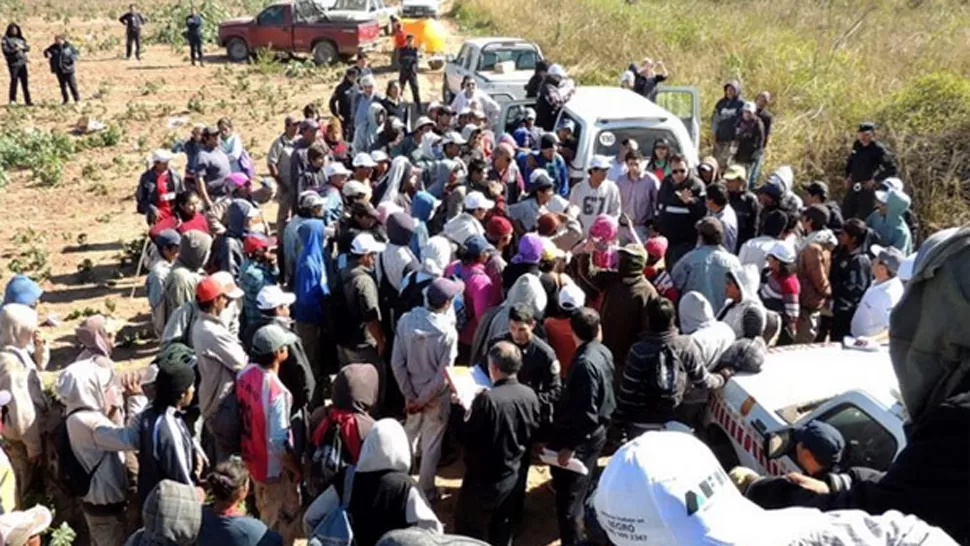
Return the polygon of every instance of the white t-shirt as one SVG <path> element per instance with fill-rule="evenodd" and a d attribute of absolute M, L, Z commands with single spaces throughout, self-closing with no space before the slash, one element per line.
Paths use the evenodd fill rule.
<path fill-rule="evenodd" d="M 889 328 L 889 322 L 891 311 L 901 298 L 905 289 L 901 281 L 897 276 L 885 281 L 870 286 L 863 296 L 853 316 L 851 323 L 851 334 L 855 337 L 869 337 L 876 336 Z"/>
<path fill-rule="evenodd" d="M 604 180 L 597 188 L 593 188 L 587 179 L 573 189 L 570 196 L 570 204 L 576 207 L 579 211 L 579 217 L 584 233 L 588 234 L 589 229 L 596 217 L 602 214 L 606 214 L 615 218 L 619 218 L 621 211 L 621 198 L 618 186 L 611 179 Z"/>

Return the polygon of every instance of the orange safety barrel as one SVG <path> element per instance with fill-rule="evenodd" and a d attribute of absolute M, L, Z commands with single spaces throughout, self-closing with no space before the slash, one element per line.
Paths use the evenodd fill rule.
<path fill-rule="evenodd" d="M 415 36 L 415 45 L 423 49 L 425 53 L 432 54 L 444 54 L 446 47 L 446 41 L 447 31 L 443 24 L 437 19 L 427 18 L 429 19 L 406 19 L 402 20 L 404 30 L 406 34 L 411 34 Z"/>

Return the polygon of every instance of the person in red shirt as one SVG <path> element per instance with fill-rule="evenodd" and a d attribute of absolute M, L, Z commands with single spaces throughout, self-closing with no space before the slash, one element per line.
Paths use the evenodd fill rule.
<path fill-rule="evenodd" d="M 550 316 L 544 320 L 544 326 L 546 333 L 546 340 L 553 349 L 558 360 L 561 364 L 560 373 L 561 377 L 565 378 L 572 362 L 577 348 L 576 338 L 572 334 L 571 317 L 573 313 L 585 305 L 586 295 L 580 287 L 572 282 L 566 282 L 559 291 L 558 298 L 559 307 L 566 313 L 560 316 Z"/>
<path fill-rule="evenodd" d="M 391 15 L 391 29 L 392 33 L 394 50 L 392 56 L 392 67 L 397 68 L 399 65 L 399 55 L 401 49 L 407 46 L 407 34 L 401 21 L 396 15 Z"/>
<path fill-rule="evenodd" d="M 184 190 L 184 185 L 178 174 L 168 167 L 173 155 L 168 150 L 158 149 L 151 155 L 152 166 L 141 175 L 136 194 L 137 211 L 146 216 L 147 223 L 151 226 L 159 221 L 172 215 L 172 204 L 177 194 Z"/>
<path fill-rule="evenodd" d="M 153 239 L 164 230 L 173 229 L 182 234 L 191 231 L 199 231 L 209 234 L 208 224 L 203 214 L 198 212 L 201 204 L 200 198 L 193 190 L 187 190 L 178 194 L 175 198 L 173 213 L 155 223 L 151 228 L 149 234 Z"/>

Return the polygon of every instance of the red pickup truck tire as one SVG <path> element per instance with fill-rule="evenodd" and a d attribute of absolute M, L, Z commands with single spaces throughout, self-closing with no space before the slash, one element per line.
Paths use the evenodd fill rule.
<path fill-rule="evenodd" d="M 249 58 L 250 54 L 248 46 L 244 40 L 240 38 L 232 38 L 227 42 L 226 47 L 227 55 L 231 62 L 246 62 Z"/>
<path fill-rule="evenodd" d="M 325 40 L 316 43 L 313 47 L 312 52 L 314 62 L 318 65 L 329 65 L 335 63 L 338 58 L 338 51 L 336 46 L 331 42 Z"/>

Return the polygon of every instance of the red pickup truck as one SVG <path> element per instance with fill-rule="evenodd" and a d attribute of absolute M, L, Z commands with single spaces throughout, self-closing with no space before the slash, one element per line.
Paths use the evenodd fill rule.
<path fill-rule="evenodd" d="M 376 45 L 381 30 L 378 21 L 358 21 L 342 18 L 322 16 L 313 17 L 306 21 L 296 15 L 291 2 L 270 5 L 255 17 L 231 19 L 219 24 L 219 44 L 226 48 L 228 57 L 235 62 L 245 61 L 258 50 L 263 48 L 292 53 L 311 53 L 315 62 L 320 65 L 334 63 L 339 58 L 350 59 L 361 49 L 370 49 Z"/>

